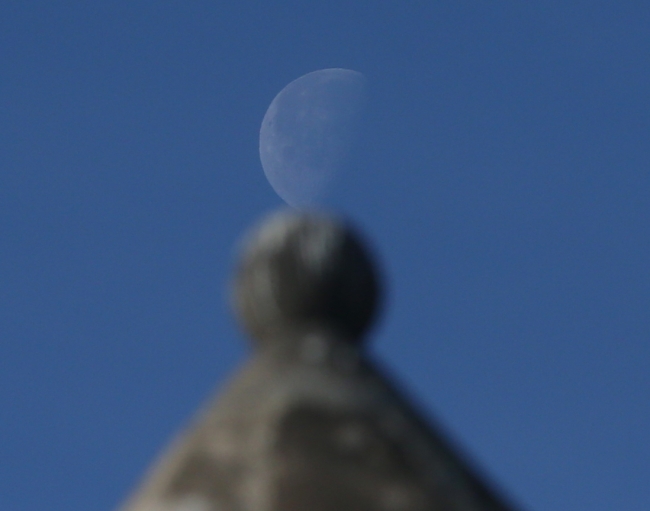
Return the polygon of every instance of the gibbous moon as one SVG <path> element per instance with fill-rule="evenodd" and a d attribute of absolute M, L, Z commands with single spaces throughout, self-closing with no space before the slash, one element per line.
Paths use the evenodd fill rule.
<path fill-rule="evenodd" d="M 311 72 L 291 82 L 274 98 L 263 119 L 260 134 L 260 158 L 266 177 L 273 188 L 284 201 L 296 208 L 309 206 L 317 202 L 327 190 L 333 179 L 344 163 L 347 154 L 358 132 L 361 111 L 365 102 L 365 78 L 362 73 L 346 69 L 334 68 Z"/>

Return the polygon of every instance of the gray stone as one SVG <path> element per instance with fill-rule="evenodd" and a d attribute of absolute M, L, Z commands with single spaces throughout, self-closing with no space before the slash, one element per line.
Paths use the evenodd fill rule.
<path fill-rule="evenodd" d="M 362 340 L 375 315 L 380 301 L 380 282 L 372 258 L 357 234 L 343 223 L 317 215 L 281 213 L 263 224 L 248 240 L 233 287 L 234 305 L 242 325 L 253 340 L 254 355 L 222 392 L 169 449 L 121 511 L 504 511 L 513 509 L 475 472 L 435 425 L 424 420 L 364 352 Z"/>

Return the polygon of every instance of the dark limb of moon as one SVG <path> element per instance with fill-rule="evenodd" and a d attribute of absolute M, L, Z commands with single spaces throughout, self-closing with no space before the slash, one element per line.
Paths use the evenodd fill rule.
<path fill-rule="evenodd" d="M 362 74 L 351 70 L 334 68 L 316 71 L 305 75 L 290 83 L 276 96 L 265 114 L 260 131 L 260 159 L 268 181 L 281 198 L 291 206 L 299 208 L 315 203 L 327 189 L 341 166 L 357 134 L 365 96 L 365 79 Z"/>

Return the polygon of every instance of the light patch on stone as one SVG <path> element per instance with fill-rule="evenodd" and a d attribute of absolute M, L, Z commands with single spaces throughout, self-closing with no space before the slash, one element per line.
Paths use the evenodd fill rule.
<path fill-rule="evenodd" d="M 398 486 L 391 486 L 393 487 L 383 488 L 381 492 L 381 502 L 382 508 L 386 511 L 400 511 L 408 509 L 412 501 L 410 492 L 405 488 Z"/>
<path fill-rule="evenodd" d="M 339 428 L 336 433 L 336 439 L 338 444 L 345 450 L 351 452 L 362 450 L 366 445 L 367 441 L 367 433 L 365 427 L 361 424 L 357 422 L 351 422 Z"/>
<path fill-rule="evenodd" d="M 245 241 L 246 248 L 250 251 L 257 247 L 263 247 L 270 252 L 277 251 L 283 244 L 288 235 L 299 221 L 299 218 L 292 215 L 287 211 L 280 211 L 274 215 Z"/>
<path fill-rule="evenodd" d="M 310 335 L 305 338 L 302 346 L 301 355 L 303 361 L 315 365 L 322 365 L 327 360 L 329 348 L 326 341 L 318 335 Z"/>
<path fill-rule="evenodd" d="M 175 501 L 171 507 L 170 511 L 219 511 L 219 507 L 216 507 L 207 500 L 206 498 L 196 494 L 190 494 Z"/>
<path fill-rule="evenodd" d="M 242 484 L 239 494 L 240 500 L 243 504 L 243 509 L 248 509 L 258 511 L 266 511 L 269 507 L 269 492 L 270 486 L 268 482 L 268 471 L 262 471 L 258 469 L 257 474 L 251 474 Z"/>
<path fill-rule="evenodd" d="M 253 282 L 251 287 L 257 294 L 256 300 L 264 304 L 264 307 L 257 309 L 259 314 L 261 310 L 264 317 L 264 322 L 268 322 L 280 315 L 280 311 L 277 302 L 275 292 L 275 284 L 273 280 L 273 275 L 268 267 L 257 268 L 253 269 L 252 278 Z"/>
<path fill-rule="evenodd" d="M 301 240 L 299 247 L 302 260 L 311 270 L 320 275 L 331 262 L 332 254 L 336 253 L 336 247 L 341 244 L 342 232 L 340 229 L 335 229 L 331 223 L 328 229 L 322 229 L 317 232 L 318 236 L 310 236 L 308 240 Z"/>
<path fill-rule="evenodd" d="M 234 437 L 233 433 L 229 431 L 221 431 L 219 435 L 214 435 L 214 437 L 209 439 L 206 448 L 212 455 L 221 460 L 229 460 L 236 459 L 240 453 L 239 444 Z"/>

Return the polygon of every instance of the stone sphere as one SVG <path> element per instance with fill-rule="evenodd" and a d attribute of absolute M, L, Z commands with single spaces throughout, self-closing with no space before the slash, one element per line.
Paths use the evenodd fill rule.
<path fill-rule="evenodd" d="M 258 345 L 289 341 L 311 332 L 326 332 L 346 341 L 358 343 L 376 315 L 381 295 L 379 278 L 370 253 L 356 232 L 344 222 L 314 213 L 280 212 L 267 219 L 247 239 L 234 283 L 233 298 L 235 310 L 245 329 Z"/>

